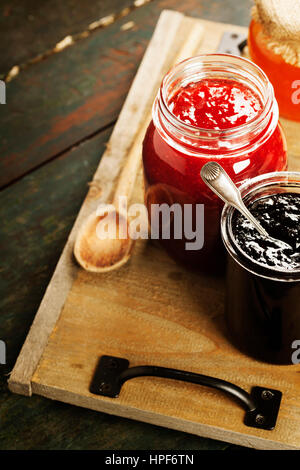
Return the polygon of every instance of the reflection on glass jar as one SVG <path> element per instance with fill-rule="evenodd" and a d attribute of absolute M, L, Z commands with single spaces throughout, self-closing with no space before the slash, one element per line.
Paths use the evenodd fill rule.
<path fill-rule="evenodd" d="M 186 250 L 186 239 L 172 239 L 160 241 L 166 249 L 176 259 L 206 272 L 219 272 L 224 265 L 224 252 L 220 236 L 219 221 L 223 203 L 209 189 L 203 182 L 200 176 L 200 170 L 207 161 L 216 160 L 221 164 L 236 184 L 260 174 L 277 170 L 285 170 L 287 165 L 286 142 L 281 128 L 278 122 L 278 108 L 271 85 L 265 74 L 251 61 L 236 56 L 211 54 L 194 57 L 182 62 L 169 71 L 163 80 L 153 107 L 153 118 L 146 133 L 143 145 L 143 158 L 146 193 L 145 197 L 149 215 L 151 212 L 150 203 L 204 204 L 204 247 L 200 250 Z"/>
<path fill-rule="evenodd" d="M 283 364 L 292 364 L 293 347 L 300 339 L 300 237 L 299 229 L 300 221 L 300 173 L 284 172 L 274 172 L 253 179 L 243 184 L 240 188 L 244 202 L 249 208 L 256 208 L 256 218 L 261 211 L 261 224 L 265 218 L 264 228 L 274 231 L 269 235 L 282 239 L 291 245 L 291 249 L 277 249 L 267 240 L 262 239 L 260 244 L 260 235 L 250 236 L 246 230 L 247 224 L 236 232 L 236 210 L 228 206 L 224 207 L 221 219 L 221 229 L 223 241 L 228 253 L 226 303 L 226 317 L 229 335 L 236 346 L 245 352 L 258 359 L 272 363 Z"/>

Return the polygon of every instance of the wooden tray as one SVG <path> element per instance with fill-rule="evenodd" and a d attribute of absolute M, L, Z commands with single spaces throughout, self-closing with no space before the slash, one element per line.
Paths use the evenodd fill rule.
<path fill-rule="evenodd" d="M 163 11 L 108 145 L 71 233 L 9 380 L 10 391 L 30 396 L 35 394 L 100 411 L 250 447 L 276 449 L 300 448 L 300 369 L 298 365 L 284 366 L 265 365 L 240 353 L 227 341 L 223 320 L 224 280 L 201 276 L 179 267 L 159 248 L 150 242 L 138 241 L 128 264 L 116 271 L 99 275 L 89 273 L 78 267 L 73 258 L 73 246 L 77 231 L 85 217 L 95 209 L 99 202 L 111 202 L 122 164 L 130 152 L 141 152 L 142 139 L 150 117 L 151 106 L 162 77 L 172 64 L 185 56 L 216 51 L 224 30 L 247 33 L 246 28 L 188 18 L 177 12 Z M 89 387 L 98 359 L 103 354 L 127 358 L 131 365 L 157 365 L 206 374 L 230 381 L 248 390 L 255 385 L 282 390 L 283 397 L 275 431 L 267 431 L 246 427 L 243 423 L 244 411 L 222 393 L 196 385 L 165 379 L 145 377 L 126 382 L 118 399 L 97 396 L 89 392 Z M 300 170 L 299 124 L 283 121 L 288 140 L 290 168 Z M 143 202 L 142 174 L 140 170 L 132 197 L 133 202 Z"/>

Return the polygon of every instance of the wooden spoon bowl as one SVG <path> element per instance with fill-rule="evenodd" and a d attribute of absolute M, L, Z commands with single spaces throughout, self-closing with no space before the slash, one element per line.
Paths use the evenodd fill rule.
<path fill-rule="evenodd" d="M 93 272 L 107 272 L 120 267 L 127 262 L 130 256 L 133 245 L 133 241 L 129 238 L 128 227 L 128 222 L 125 214 L 123 215 L 111 207 L 104 215 L 99 215 L 95 212 L 90 215 L 80 229 L 74 247 L 74 254 L 78 262 L 85 270 Z M 110 230 L 105 233 L 104 218 L 106 226 L 109 223 Z"/>

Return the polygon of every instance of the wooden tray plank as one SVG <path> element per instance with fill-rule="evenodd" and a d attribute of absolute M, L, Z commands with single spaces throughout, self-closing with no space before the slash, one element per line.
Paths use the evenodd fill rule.
<path fill-rule="evenodd" d="M 205 436 L 260 448 L 286 448 L 300 446 L 300 413 L 297 405 L 300 392 L 299 368 L 294 366 L 278 367 L 257 362 L 240 353 L 228 342 L 223 321 L 223 303 L 224 287 L 222 281 L 194 274 L 180 268 L 154 245 L 140 242 L 136 247 L 131 263 L 116 272 L 97 277 L 83 271 L 79 272 L 32 381 L 33 392 L 52 398 L 75 403 L 102 411 L 142 420 L 196 434 L 203 435 L 203 426 L 207 426 Z M 247 428 L 243 424 L 244 411 L 229 399 L 218 392 L 193 385 L 153 378 L 140 378 L 127 382 L 117 400 L 95 396 L 87 391 L 99 356 L 106 353 L 130 359 L 131 365 L 152 364 L 177 368 L 219 377 L 237 384 L 249 390 L 252 385 L 268 386 L 280 389 L 284 394 L 277 427 L 273 432 Z"/>
<path fill-rule="evenodd" d="M 178 266 L 158 247 L 144 240 L 137 243 L 130 263 L 118 271 L 100 275 L 90 274 L 74 266 L 71 252 L 76 231 L 83 218 L 101 201 L 110 202 L 122 163 L 129 151 L 136 151 L 140 148 L 142 132 L 149 116 L 145 119 L 155 92 L 154 86 L 148 100 L 143 102 L 144 110 L 138 116 L 129 108 L 136 81 L 125 104 L 107 150 L 95 175 L 94 184 L 86 199 L 54 276 L 61 296 L 60 302 L 54 301 L 50 306 L 42 304 L 9 382 L 11 390 L 26 394 L 36 393 L 50 398 L 203 436 L 257 448 L 300 448 L 300 411 L 299 406 L 300 386 L 298 366 L 278 367 L 257 362 L 236 350 L 227 339 L 223 320 L 224 280 L 201 276 Z M 117 400 L 91 395 L 88 390 L 95 366 L 101 353 L 129 358 L 131 365 L 153 364 L 183 369 L 215 376 L 231 381 L 248 390 L 255 384 L 280 389 L 284 394 L 276 429 L 272 432 L 248 428 L 243 425 L 243 411 L 226 396 L 203 387 L 157 378 L 140 378 L 127 382 Z M 224 29 L 240 32 L 243 28 L 197 20 L 192 20 L 205 28 L 205 35 L 197 52 L 215 51 Z M 173 59 L 178 53 L 183 38 L 191 28 L 191 21 L 173 12 L 164 12 L 155 33 L 159 37 L 162 21 L 177 19 L 178 23 L 173 33 L 178 42 L 172 43 Z M 292 167 L 299 165 L 300 147 L 293 134 L 296 125 L 287 121 L 283 124 L 289 131 L 293 146 Z M 142 176 L 140 171 L 131 200 L 140 203 L 143 199 Z M 51 283 L 45 297 L 49 300 L 57 294 Z M 43 317 L 49 315 L 47 330 L 39 331 Z M 136 119 L 128 135 L 125 125 L 129 118 Z M 66 282 L 64 270 L 68 262 L 70 271 Z M 38 353 L 32 354 L 30 349 L 38 347 Z M 43 335 L 41 344 L 37 344 L 39 334 Z"/>

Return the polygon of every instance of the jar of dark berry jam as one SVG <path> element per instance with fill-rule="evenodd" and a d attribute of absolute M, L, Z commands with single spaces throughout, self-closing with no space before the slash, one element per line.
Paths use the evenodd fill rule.
<path fill-rule="evenodd" d="M 228 253 L 226 301 L 226 317 L 229 335 L 236 346 L 243 351 L 260 360 L 277 364 L 290 364 L 299 362 L 300 352 L 300 172 L 275 172 L 257 177 L 241 185 L 240 190 L 245 204 L 272 237 L 287 243 L 290 247 L 282 246 L 281 242 L 276 243 L 261 236 L 250 223 L 233 208 L 225 205 L 221 218 L 221 231 L 223 241 Z"/>
<path fill-rule="evenodd" d="M 191 239 L 184 236 L 180 238 L 171 235 L 169 239 L 160 238 L 161 243 L 172 256 L 188 265 L 207 272 L 214 272 L 222 271 L 225 256 L 220 237 L 219 220 L 223 204 L 201 180 L 200 171 L 203 165 L 211 160 L 218 161 L 237 185 L 247 179 L 266 172 L 286 169 L 287 162 L 286 143 L 282 130 L 278 122 L 278 107 L 274 97 L 273 88 L 264 72 L 255 64 L 244 58 L 223 54 L 211 54 L 197 56 L 183 61 L 170 70 L 164 78 L 153 106 L 152 119 L 145 136 L 143 144 L 143 159 L 146 195 L 145 199 L 151 223 L 151 206 L 163 204 L 189 204 L 192 209 L 188 214 L 192 214 L 192 224 L 195 230 L 196 222 L 196 205 L 204 204 L 204 246 L 200 249 L 187 249 L 187 243 Z M 187 216 L 183 209 L 182 227 Z"/>

